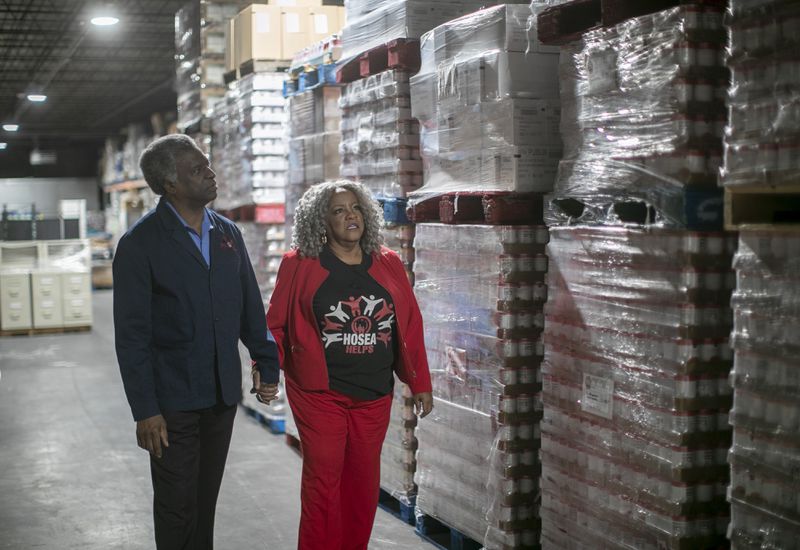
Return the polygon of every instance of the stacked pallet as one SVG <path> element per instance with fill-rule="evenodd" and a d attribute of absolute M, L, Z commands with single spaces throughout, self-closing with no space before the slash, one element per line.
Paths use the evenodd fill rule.
<path fill-rule="evenodd" d="M 717 187 L 717 173 L 722 161 L 722 140 L 726 119 L 725 103 L 728 73 L 724 65 L 724 34 L 721 9 L 703 4 L 688 4 L 652 14 L 630 19 L 615 26 L 587 31 L 581 38 L 563 47 L 561 70 L 562 119 L 561 132 L 566 146 L 551 204 L 550 223 L 621 221 L 657 222 L 708 229 L 720 226 L 722 215 L 721 192 Z"/>
<path fill-rule="evenodd" d="M 544 548 L 653 549 L 714 548 L 723 543 L 728 516 L 725 494 L 727 483 L 726 455 L 731 441 L 727 417 L 732 396 L 727 377 L 732 363 L 728 342 L 731 321 L 729 300 L 734 281 L 730 265 L 736 238 L 724 233 L 702 233 L 678 229 L 599 227 L 551 227 L 550 262 L 543 371 L 544 419 L 542 425 L 542 515 Z"/>
<path fill-rule="evenodd" d="M 547 294 L 545 286 L 547 229 L 542 224 L 542 193 L 551 190 L 560 153 L 557 64 L 559 50 L 542 46 L 538 41 L 530 5 L 504 5 L 475 12 L 436 27 L 422 37 L 421 71 L 411 79 L 412 109 L 420 124 L 424 185 L 410 195 L 411 216 L 417 224 L 415 274 L 433 380 L 436 409 L 418 428 L 418 513 L 424 526 L 431 518 L 489 548 L 536 548 L 539 540 L 539 422 L 541 415 L 540 379 L 542 306 Z"/>
<path fill-rule="evenodd" d="M 490 548 L 534 548 L 538 543 L 539 420 L 541 413 L 539 366 L 541 356 L 542 306 L 547 293 L 543 282 L 548 263 L 544 251 L 548 233 L 544 226 L 521 226 L 451 225 L 427 223 L 417 225 L 416 292 L 425 322 L 425 334 L 436 406 L 431 416 L 421 421 L 417 429 L 419 444 L 417 481 L 419 485 L 418 510 Z"/>
<path fill-rule="evenodd" d="M 546 214 L 551 225 L 549 291 L 545 325 L 545 359 L 543 364 L 542 491 L 543 548 L 654 549 L 714 548 L 723 545 L 729 514 L 724 494 L 728 476 L 725 458 L 731 440 L 727 419 L 732 397 L 727 378 L 732 358 L 727 343 L 732 320 L 729 302 L 734 280 L 730 266 L 736 238 L 722 232 L 721 197 L 716 185 L 725 120 L 724 100 L 727 72 L 723 65 L 722 12 L 709 4 L 687 4 L 587 32 L 562 48 L 562 132 L 565 154 Z M 634 3 L 603 2 L 603 17 L 615 22 Z M 548 11 L 552 14 L 594 5 L 578 2 Z M 571 226 L 576 220 L 592 226 Z"/>
<path fill-rule="evenodd" d="M 800 9 L 796 2 L 784 1 L 747 2 L 733 1 L 729 13 L 729 64 L 733 73 L 729 95 L 730 120 L 725 139 L 725 163 L 721 173 L 726 195 L 726 223 L 730 228 L 741 229 L 739 248 L 735 261 L 737 287 L 734 296 L 734 368 L 731 377 L 734 388 L 734 407 L 730 417 L 733 428 L 733 446 L 730 454 L 731 482 L 729 497 L 731 505 L 730 540 L 734 549 L 776 548 L 796 549 L 800 532 L 797 473 L 800 462 L 800 442 L 798 435 L 798 396 L 800 392 L 796 330 L 800 316 L 800 281 L 797 276 L 800 253 L 800 188 L 798 184 L 800 123 L 796 92 L 800 79 L 796 69 Z"/>
<path fill-rule="evenodd" d="M 800 372 L 797 361 L 800 351 L 795 335 L 800 318 L 800 262 L 800 232 L 773 230 L 766 231 L 742 231 L 735 262 L 737 286 L 734 298 L 734 369 L 731 377 L 734 387 L 734 405 L 731 415 L 733 430 L 733 446 L 730 454 L 731 484 L 729 497 L 732 509 L 729 535 L 734 550 L 768 548 L 797 549 L 800 535 L 799 491 L 797 472 L 800 467 L 800 405 Z"/>

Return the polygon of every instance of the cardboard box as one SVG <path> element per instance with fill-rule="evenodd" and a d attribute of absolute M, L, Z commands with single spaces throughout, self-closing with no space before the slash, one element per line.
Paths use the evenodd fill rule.
<path fill-rule="evenodd" d="M 489 52 L 484 55 L 458 64 L 458 85 L 465 104 L 508 97 L 520 97 L 542 99 L 559 99 L 559 83 L 558 74 L 559 56 L 555 54 L 527 54 L 515 52 Z"/>
<path fill-rule="evenodd" d="M 235 62 L 237 66 L 251 59 L 267 59 L 280 60 L 284 59 L 282 51 L 281 7 L 261 4 L 253 4 L 244 9 L 236 16 L 234 25 L 235 55 Z"/>
<path fill-rule="evenodd" d="M 500 190 L 522 192 L 548 192 L 552 191 L 556 176 L 559 160 L 561 155 L 560 150 L 553 151 L 545 148 L 522 148 L 511 147 L 495 149 L 484 149 L 481 154 L 480 189 L 485 190 Z"/>
<path fill-rule="evenodd" d="M 324 6 L 299 3 L 295 5 L 276 5 L 254 4 L 244 9 L 235 17 L 234 34 L 236 62 L 238 66 L 251 59 L 290 61 L 297 52 L 341 29 L 344 22 L 344 8 L 336 6 Z"/>

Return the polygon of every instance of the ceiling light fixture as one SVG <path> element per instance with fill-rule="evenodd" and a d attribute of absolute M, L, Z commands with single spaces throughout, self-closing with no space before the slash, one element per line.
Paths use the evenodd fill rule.
<path fill-rule="evenodd" d="M 0 150 L 5 150 L 7 147 L 7 143 L 5 142 L 0 142 Z"/>
<path fill-rule="evenodd" d="M 39 103 L 46 101 L 47 97 L 47 95 L 41 94 L 27 94 L 27 99 L 32 102 Z"/>
<path fill-rule="evenodd" d="M 14 132 L 18 131 L 20 125 L 16 124 L 7 123 L 2 125 L 2 129 L 8 132 Z"/>
<path fill-rule="evenodd" d="M 93 25 L 100 26 L 111 26 L 116 24 L 119 22 L 119 18 L 112 16 L 101 16 L 93 17 L 90 21 Z"/>

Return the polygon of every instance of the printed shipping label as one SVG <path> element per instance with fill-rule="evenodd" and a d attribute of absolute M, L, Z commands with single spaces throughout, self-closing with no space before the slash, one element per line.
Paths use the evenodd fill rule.
<path fill-rule="evenodd" d="M 611 419 L 613 414 L 613 380 L 609 380 L 587 374 L 583 374 L 583 390 L 582 394 L 581 407 L 583 411 L 600 416 L 607 419 Z"/>

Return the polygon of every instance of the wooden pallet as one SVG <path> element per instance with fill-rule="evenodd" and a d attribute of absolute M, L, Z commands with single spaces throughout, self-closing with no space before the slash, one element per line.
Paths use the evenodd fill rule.
<path fill-rule="evenodd" d="M 408 207 L 407 213 L 409 220 L 415 223 L 435 222 L 455 224 L 520 225 L 543 225 L 543 193 L 480 192 L 460 192 L 434 196 L 416 203 Z"/>
<path fill-rule="evenodd" d="M 379 496 L 378 507 L 411 526 L 415 526 L 416 522 L 415 510 L 416 496 L 414 495 L 407 497 L 408 502 L 405 502 L 393 496 L 381 487 Z"/>
<path fill-rule="evenodd" d="M 618 224 L 631 224 L 647 226 L 657 222 L 663 212 L 669 212 L 673 217 L 668 220 L 672 224 L 689 230 L 702 231 L 719 231 L 723 229 L 723 196 L 722 189 L 715 187 L 685 187 L 682 192 L 671 195 L 655 192 L 648 200 L 632 197 L 606 202 L 586 202 L 584 198 L 560 198 L 551 200 L 548 206 L 550 212 L 555 216 L 574 223 L 599 224 L 608 224 L 606 217 L 611 215 L 618 220 Z"/>
<path fill-rule="evenodd" d="M 724 207 L 725 229 L 736 231 L 744 229 L 768 231 L 781 230 L 800 230 L 800 184 L 786 186 L 761 186 L 729 187 L 725 188 L 724 197 Z"/>
<path fill-rule="evenodd" d="M 341 84 L 349 83 L 391 69 L 405 70 L 414 73 L 420 69 L 420 41 L 416 39 L 395 39 L 371 49 L 339 65 L 336 72 L 336 81 Z"/>
<path fill-rule="evenodd" d="M 416 534 L 425 540 L 441 550 L 480 550 L 483 545 L 454 528 L 448 526 L 431 516 L 421 513 L 417 513 L 416 519 L 415 530 Z"/>
<path fill-rule="evenodd" d="M 0 337 L 17 336 L 30 336 L 45 335 L 66 334 L 86 332 L 91 331 L 92 325 L 86 326 L 62 327 L 36 328 L 0 330 Z"/>

